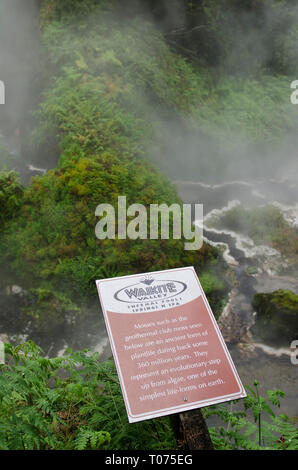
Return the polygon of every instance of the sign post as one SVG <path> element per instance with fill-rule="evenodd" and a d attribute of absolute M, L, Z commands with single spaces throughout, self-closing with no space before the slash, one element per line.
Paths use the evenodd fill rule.
<path fill-rule="evenodd" d="M 96 281 L 99 296 L 124 399 L 129 422 L 135 422 L 193 410 L 217 403 L 243 398 L 246 394 L 193 266 L 168 270 L 101 280 Z M 187 423 L 187 418 L 181 420 L 182 428 Z"/>

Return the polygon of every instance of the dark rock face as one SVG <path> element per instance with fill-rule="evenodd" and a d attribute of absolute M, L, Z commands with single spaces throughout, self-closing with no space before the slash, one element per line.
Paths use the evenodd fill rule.
<path fill-rule="evenodd" d="M 255 295 L 252 304 L 257 313 L 255 326 L 252 329 L 252 333 L 258 336 L 264 341 L 270 342 L 276 345 L 283 344 L 288 344 L 293 340 L 298 338 L 298 295 L 288 290 L 280 289 L 270 293 L 259 293 Z"/>

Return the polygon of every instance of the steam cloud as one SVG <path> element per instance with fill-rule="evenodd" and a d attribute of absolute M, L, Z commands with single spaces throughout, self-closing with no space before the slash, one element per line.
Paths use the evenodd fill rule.
<path fill-rule="evenodd" d="M 201 181 L 215 182 L 240 178 L 281 177 L 296 180 L 298 172 L 297 163 L 297 152 L 298 136 L 293 127 L 277 145 L 252 144 L 248 135 L 239 135 L 231 129 L 228 146 L 217 140 L 216 135 L 212 137 L 198 128 L 194 130 L 185 117 L 168 113 L 161 116 L 152 103 L 152 114 L 159 123 L 162 137 L 161 154 L 155 163 L 174 180 L 194 179 Z M 10 148 L 20 154 L 20 158 L 27 159 L 21 147 L 22 134 L 28 137 L 27 131 L 30 126 L 30 112 L 38 105 L 39 97 L 40 77 L 47 72 L 41 68 L 39 53 L 40 43 L 38 28 L 39 0 L 1 0 L 0 11 L 0 78 L 6 85 L 6 105 L 0 109 L 0 130 L 7 138 Z M 268 40 L 272 28 L 281 31 L 298 23 L 298 6 L 278 6 L 275 11 L 264 8 L 259 16 L 249 10 L 240 14 L 232 10 L 226 12 L 217 35 L 232 37 L 230 50 L 218 51 L 220 41 L 214 48 L 214 54 L 218 59 L 214 80 L 220 81 L 224 73 L 237 75 L 240 82 L 249 75 L 253 76 L 269 67 L 274 54 L 274 43 Z M 129 8 L 136 11 L 147 19 L 153 20 L 169 39 L 169 32 L 185 30 L 185 42 L 190 37 L 187 33 L 188 21 L 186 9 L 181 1 L 168 2 L 162 1 L 132 1 L 127 3 L 127 16 L 122 21 L 130 21 Z M 282 119 L 286 118 L 291 122 L 298 121 L 297 110 L 290 102 L 292 80 L 285 84 L 284 94 L 289 97 L 289 107 L 285 109 Z M 200 61 L 200 34 L 207 34 L 203 24 L 202 29 L 192 36 L 190 47 L 197 53 Z M 40 167 L 49 167 L 55 163 L 45 161 L 45 156 L 41 155 L 31 163 Z M 298 57 L 297 49 L 291 54 Z"/>

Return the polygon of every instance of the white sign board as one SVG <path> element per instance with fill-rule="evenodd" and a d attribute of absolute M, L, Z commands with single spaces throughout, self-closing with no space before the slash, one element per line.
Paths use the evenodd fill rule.
<path fill-rule="evenodd" d="M 134 422 L 185 411 L 217 403 L 245 397 L 246 394 L 195 271 L 193 267 L 175 269 L 101 280 L 97 280 L 97 287 L 112 350 L 121 386 L 129 421 Z"/>

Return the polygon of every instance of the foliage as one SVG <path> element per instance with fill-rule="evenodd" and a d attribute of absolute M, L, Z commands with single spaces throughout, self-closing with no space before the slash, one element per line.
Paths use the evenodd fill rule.
<path fill-rule="evenodd" d="M 274 73 L 290 74 L 297 72 L 297 48 L 295 42 L 297 31 L 297 9 L 295 3 L 291 0 L 260 0 L 253 2 L 249 0 L 204 0 L 197 2 L 187 0 L 188 21 L 187 25 L 190 33 L 182 37 L 182 44 L 196 52 L 199 58 L 203 57 L 208 64 L 219 68 L 225 73 L 243 76 L 248 75 L 252 76 L 269 70 Z M 195 49 L 197 42 L 200 46 Z"/>
<path fill-rule="evenodd" d="M 203 129 L 210 134 L 218 137 L 226 149 L 232 149 L 232 144 L 238 153 L 238 159 L 243 145 L 263 143 L 277 142 L 289 131 L 294 130 L 297 117 L 297 110 L 291 103 L 289 99 L 290 94 L 289 89 L 291 81 L 289 77 L 278 75 L 273 76 L 265 75 L 259 78 L 252 78 L 222 77 L 210 91 L 208 99 L 199 107 L 194 110 L 194 114 Z M 228 146 L 228 139 L 232 139 L 232 143 Z"/>
<path fill-rule="evenodd" d="M 204 270 L 199 273 L 199 279 L 203 289 L 209 301 L 212 306 L 215 318 L 218 318 L 222 311 L 226 303 L 227 299 L 227 294 L 232 283 L 232 281 L 228 280 L 228 273 L 217 263 L 212 262 L 208 265 L 208 269 Z"/>
<path fill-rule="evenodd" d="M 156 111 L 167 116 L 169 110 L 174 109 L 182 119 L 186 116 L 190 117 L 192 125 L 215 137 L 219 137 L 227 147 L 231 138 L 239 135 L 239 141 L 245 137 L 250 142 L 268 141 L 279 138 L 291 129 L 295 130 L 294 120 L 297 116 L 297 109 L 291 105 L 289 98 L 289 84 L 292 80 L 280 70 L 271 75 L 268 71 L 259 74 L 244 57 L 247 48 L 244 39 L 248 34 L 243 30 L 240 43 L 245 51 L 239 52 L 240 59 L 245 61 L 250 73 L 245 72 L 240 78 L 238 73 L 226 74 L 221 70 L 215 71 L 203 64 L 192 63 L 179 55 L 173 52 L 160 33 L 152 24 L 137 16 L 119 19 L 118 2 L 114 1 L 107 12 L 96 13 L 96 9 L 88 20 L 84 16 L 79 20 L 80 33 L 76 22 L 71 27 L 65 20 L 52 22 L 44 31 L 43 37 L 53 62 L 61 67 L 76 62 L 77 69 L 88 79 L 94 70 L 98 72 L 96 80 L 102 82 L 109 97 L 126 106 L 126 112 L 134 112 L 150 121 L 150 127 L 154 131 L 153 113 L 154 120 L 158 119 Z M 201 32 L 199 44 L 208 39 L 208 27 L 217 34 L 219 44 L 224 44 L 222 36 L 235 44 L 234 28 L 229 25 L 229 21 L 237 25 L 237 16 L 227 21 L 226 27 L 222 33 L 220 27 L 221 15 L 225 18 L 227 7 L 221 2 L 216 1 L 202 7 L 205 11 L 203 18 L 196 19 L 205 26 L 201 29 L 195 22 L 194 29 Z M 251 56 L 255 57 L 255 45 L 249 48 Z M 226 54 L 231 55 L 232 46 L 228 43 Z M 156 131 L 149 139 L 156 142 Z M 241 69 L 237 55 L 235 67 Z M 206 22 L 216 21 L 214 25 L 207 26 Z M 252 20 L 247 12 L 250 19 L 246 28 L 252 25 Z M 157 122 L 163 131 L 164 122 Z M 214 58 L 214 46 L 209 53 Z M 252 41 L 259 42 L 257 37 L 253 36 Z M 245 27 L 245 17 L 240 26 Z M 215 13 L 219 7 L 221 13 Z M 194 45 L 198 42 L 194 37 Z M 274 10 L 276 17 L 279 13 Z M 227 63 L 226 56 L 223 63 Z M 156 162 L 161 155 L 157 155 Z M 269 24 L 267 30 L 273 25 Z"/>
<path fill-rule="evenodd" d="M 298 14 L 297 6 L 296 6 L 290 4 L 285 8 L 280 9 L 279 15 L 275 22 L 275 35 L 272 39 L 273 49 L 272 47 L 273 53 L 272 64 L 275 68 L 278 71 L 291 76 L 297 76 L 298 68 L 298 52 L 297 48 L 298 32 L 298 26 L 297 22 Z M 285 29 L 285 22 L 287 26 Z"/>
<path fill-rule="evenodd" d="M 55 449 L 59 450 L 110 449 L 133 450 L 148 449 L 153 450 L 178 449 L 168 416 L 132 424 L 128 423 L 126 412 L 114 363 L 110 361 L 100 362 L 98 355 L 85 351 L 74 352 L 68 350 L 65 356 L 50 359 L 45 357 L 40 349 L 31 341 L 15 347 L 5 344 L 6 363 L 0 366 L 0 449 L 5 450 Z M 209 431 L 216 449 L 298 449 L 298 440 L 297 429 L 285 415 L 275 416 L 271 405 L 280 406 L 279 398 L 285 396 L 280 390 L 268 391 L 265 398 L 260 396 L 257 390 L 251 390 L 244 402 L 244 411 L 228 410 L 227 405 L 214 405 L 204 409 L 204 414 L 207 419 L 214 416 L 222 419 L 226 426 L 210 427 Z M 252 408 L 255 424 L 246 413 Z M 269 413 L 270 421 L 263 419 L 263 412 Z"/>
<path fill-rule="evenodd" d="M 105 276 L 109 272 L 123 274 L 156 270 L 168 267 L 175 267 L 180 264 L 200 266 L 201 270 L 209 259 L 215 258 L 217 252 L 206 245 L 196 253 L 185 251 L 181 240 L 97 240 L 94 231 L 96 224 L 95 209 L 98 203 L 108 202 L 117 204 L 118 193 L 128 195 L 127 203 L 134 202 L 144 203 L 148 208 L 150 203 L 159 203 L 168 201 L 174 193 L 162 182 L 163 178 L 157 172 L 145 171 L 146 167 L 135 160 L 125 164 L 116 158 L 113 165 L 112 156 L 107 156 L 107 163 L 113 167 L 107 169 L 104 163 L 85 158 L 78 161 L 74 161 L 68 166 L 54 172 L 49 172 L 44 178 L 37 178 L 25 194 L 25 199 L 18 219 L 10 223 L 8 235 L 2 238 L 3 253 L 10 255 L 11 264 L 24 278 L 46 279 L 56 286 L 62 281 L 83 295 L 95 291 L 94 279 Z M 118 189 L 114 194 L 110 191 L 115 181 Z M 159 185 L 153 193 L 154 186 L 160 180 Z"/>
<path fill-rule="evenodd" d="M 6 221 L 15 217 L 17 214 L 23 201 L 23 195 L 24 189 L 20 181 L 18 176 L 15 172 L 11 171 L 7 172 L 3 171 L 0 171 L 0 230 Z"/>
<path fill-rule="evenodd" d="M 173 54 L 163 42 L 160 34 L 148 23 L 136 19 L 130 24 L 120 24 L 111 14 L 101 12 L 100 16 L 82 17 L 78 15 L 77 22 L 69 24 L 66 16 L 49 21 L 43 32 L 43 41 L 50 59 L 53 77 L 45 94 L 38 115 L 40 125 L 36 137 L 45 146 L 51 128 L 62 148 L 58 168 L 39 178 L 35 178 L 26 190 L 19 218 L 9 224 L 7 235 L 0 240 L 0 258 L 9 260 L 10 266 L 22 276 L 21 282 L 33 282 L 37 285 L 44 280 L 55 288 L 64 286 L 82 297 L 96 292 L 94 280 L 110 273 L 117 275 L 157 270 L 193 264 L 201 273 L 212 260 L 220 261 L 216 249 L 206 245 L 197 252 L 184 251 L 184 240 L 109 240 L 97 240 L 94 232 L 97 221 L 95 210 L 98 204 L 108 203 L 116 207 L 118 195 L 126 195 L 128 204 L 141 203 L 149 210 L 150 204 L 181 203 L 174 187 L 150 162 L 150 151 L 155 152 L 153 125 L 150 121 L 152 109 L 149 103 L 152 99 L 161 106 L 167 105 L 177 110 L 189 107 L 192 96 L 201 81 L 183 59 Z"/>
<path fill-rule="evenodd" d="M 267 341 L 282 342 L 288 344 L 295 338 L 298 336 L 298 297 L 294 292 L 283 289 L 279 289 L 270 293 L 259 293 L 255 294 L 252 304 L 257 313 L 256 319 L 256 323 L 251 331 L 257 334 Z"/>
<path fill-rule="evenodd" d="M 69 1 L 58 2 L 50 0 L 44 2 L 42 11 L 45 16 L 42 38 L 50 64 L 51 78 L 38 114 L 39 126 L 36 137 L 42 145 L 47 145 L 49 136 L 54 134 L 62 150 L 58 168 L 41 178 L 36 178 L 26 192 L 19 218 L 9 224 L 7 236 L 0 241 L 0 259 L 22 274 L 24 279 L 39 281 L 44 280 L 61 285 L 61 281 L 80 295 L 95 292 L 94 279 L 110 272 L 117 275 L 193 264 L 201 273 L 206 270 L 209 262 L 217 258 L 216 250 L 206 245 L 197 253 L 184 252 L 183 241 L 173 240 L 97 241 L 94 234 L 96 205 L 105 202 L 115 204 L 119 194 L 127 196 L 128 203 L 137 202 L 142 204 L 179 202 L 174 187 L 148 161 L 159 161 L 163 143 L 163 124 L 157 114 L 166 115 L 173 112 L 187 117 L 194 126 L 221 138 L 236 130 L 240 137 L 242 129 L 255 140 L 280 135 L 292 125 L 290 120 L 280 120 L 281 115 L 288 116 L 284 106 L 289 106 L 287 78 L 269 77 L 260 82 L 250 79 L 213 81 L 207 69 L 195 65 L 173 52 L 153 25 L 139 18 L 118 21 L 116 4 L 106 10 L 102 2 L 75 2 L 70 16 Z M 87 18 L 80 9 L 91 11 Z"/>
<path fill-rule="evenodd" d="M 7 344 L 5 348 L 7 363 L 0 366 L 0 449 L 12 450 L 35 449 L 43 450 L 124 449 L 160 449 L 173 447 L 174 441 L 168 419 L 164 418 L 142 423 L 128 424 L 126 413 L 115 368 L 112 362 L 100 362 L 97 354 L 92 354 L 85 352 L 68 352 L 67 356 L 48 359 L 43 356 L 40 349 L 31 341 L 15 347 Z"/>
<path fill-rule="evenodd" d="M 84 17 L 89 15 L 91 11 L 97 8 L 99 11 L 106 8 L 108 4 L 108 0 L 58 0 L 60 1 L 53 0 L 49 0 L 43 3 L 41 14 L 41 25 L 44 26 L 50 22 L 54 20 L 61 20 L 62 18 L 66 21 L 71 22 L 75 20 L 79 15 Z"/>
<path fill-rule="evenodd" d="M 268 390 L 265 397 L 260 396 L 258 389 L 258 382 L 254 381 L 254 389 L 246 386 L 247 392 L 247 397 L 243 400 L 244 409 L 233 411 L 233 408 L 238 402 L 231 402 L 230 409 L 224 404 L 211 406 L 204 409 L 204 415 L 206 419 L 216 416 L 221 419 L 226 426 L 209 427 L 209 431 L 216 450 L 296 450 L 298 447 L 298 429 L 290 419 L 285 415 L 276 415 L 272 409 L 272 405 L 280 407 L 280 398 L 286 396 L 281 390 Z M 253 416 L 253 421 L 248 414 L 248 410 L 252 410 Z M 269 414 L 269 421 L 263 417 L 264 413 Z"/>
<path fill-rule="evenodd" d="M 96 222 L 95 207 L 101 203 L 116 204 L 118 195 L 127 195 L 127 204 L 180 203 L 175 189 L 150 161 L 163 165 L 162 159 L 166 122 L 179 117 L 181 124 L 217 138 L 221 150 L 230 148 L 231 136 L 239 135 L 239 141 L 266 142 L 278 138 L 295 129 L 296 109 L 289 102 L 289 75 L 297 72 L 297 23 L 289 18 L 288 0 L 260 0 L 256 2 L 235 0 L 187 1 L 191 32 L 178 41 L 166 31 L 164 36 L 151 22 L 136 14 L 123 19 L 123 2 L 100 0 L 44 0 L 41 13 L 41 29 L 48 74 L 47 85 L 37 116 L 39 125 L 34 138 L 45 148 L 54 139 L 60 156 L 58 166 L 40 178 L 36 177 L 25 190 L 14 172 L 0 172 L 0 263 L 13 269 L 24 284 L 38 286 L 29 291 L 30 303 L 21 312 L 42 332 L 62 326 L 69 312 L 78 312 L 77 306 L 60 291 L 85 297 L 95 293 L 94 279 L 104 277 L 190 265 L 195 266 L 215 313 L 219 313 L 228 287 L 225 277 L 225 266 L 216 250 L 205 244 L 199 252 L 185 252 L 182 240 L 96 240 L 94 232 Z M 6 345 L 7 364 L 0 366 L 0 449 L 175 449 L 176 443 L 167 417 L 129 425 L 113 362 L 99 362 L 98 356 L 85 352 L 68 352 L 66 356 L 49 359 L 31 342 L 17 347 Z M 267 401 L 278 406 L 282 391 L 268 391 L 265 399 L 255 389 L 244 399 L 244 412 L 233 412 L 220 405 L 208 408 L 205 414 L 220 416 L 228 426 L 210 429 L 213 441 L 217 449 L 297 449 L 297 430 L 285 415 L 275 416 Z M 255 211 L 236 209 L 224 216 L 226 226 L 244 231 L 258 243 L 269 243 L 286 255 L 297 251 L 297 232 L 288 225 L 276 208 L 261 208 Z M 11 157 L 1 148 L 1 164 Z M 270 422 L 263 420 L 263 412 L 269 413 Z M 254 423 L 247 414 L 250 410 L 253 414 Z"/>
<path fill-rule="evenodd" d="M 48 289 L 40 288 L 36 289 L 30 289 L 28 293 L 24 294 L 25 299 L 23 300 L 24 306 L 20 308 L 21 315 L 20 322 L 26 324 L 30 321 L 30 328 L 33 333 L 38 333 L 39 337 L 58 334 L 58 332 L 62 330 L 66 323 L 71 321 L 74 316 L 79 314 L 79 308 L 69 300 L 70 299 L 56 291 L 55 293 Z"/>

